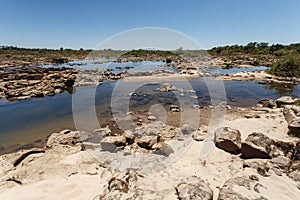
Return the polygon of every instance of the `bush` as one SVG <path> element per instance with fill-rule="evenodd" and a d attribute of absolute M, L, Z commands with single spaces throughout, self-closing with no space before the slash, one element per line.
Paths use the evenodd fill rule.
<path fill-rule="evenodd" d="M 273 74 L 277 76 L 292 77 L 300 77 L 300 57 L 295 55 L 293 56 L 289 56 L 283 57 L 277 62 L 272 65 L 270 71 Z"/>

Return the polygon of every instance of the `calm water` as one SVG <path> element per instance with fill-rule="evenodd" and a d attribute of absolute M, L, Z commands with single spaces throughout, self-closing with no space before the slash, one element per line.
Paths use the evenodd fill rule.
<path fill-rule="evenodd" d="M 216 74 L 227 74 L 239 72 L 248 72 L 253 71 L 264 70 L 268 69 L 268 67 L 262 66 L 256 66 L 258 67 L 245 68 L 241 67 L 243 68 L 237 68 L 235 67 L 227 69 L 220 68 L 216 68 L 208 69 L 208 71 L 209 71 Z"/>

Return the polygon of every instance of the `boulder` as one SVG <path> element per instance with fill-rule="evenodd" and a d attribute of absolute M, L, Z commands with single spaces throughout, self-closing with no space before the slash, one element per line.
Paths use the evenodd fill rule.
<path fill-rule="evenodd" d="M 272 146 L 273 146 L 275 142 L 271 139 L 262 133 L 259 133 L 255 132 L 251 134 L 250 134 L 242 144 L 241 153 L 242 151 L 242 157 L 245 158 L 267 158 L 267 159 L 271 158 L 271 154 Z"/>
<path fill-rule="evenodd" d="M 290 105 L 288 105 L 284 107 L 283 112 L 283 113 L 288 124 L 289 124 L 295 119 L 299 117 L 300 117 L 300 106 Z"/>
<path fill-rule="evenodd" d="M 293 161 L 289 169 L 288 176 L 289 177 L 295 181 L 298 182 L 300 182 L 300 162 L 298 159 L 297 161 Z"/>
<path fill-rule="evenodd" d="M 290 159 L 284 156 L 277 156 L 279 157 L 272 158 L 269 162 L 270 169 L 272 169 L 277 175 L 281 175 L 283 173 L 287 173 L 291 164 L 292 163 Z"/>
<path fill-rule="evenodd" d="M 158 137 L 156 136 L 144 136 L 140 138 L 135 138 L 135 141 L 138 146 L 145 149 L 150 150 L 152 149 L 152 146 L 158 142 Z"/>
<path fill-rule="evenodd" d="M 255 199 L 266 200 L 267 198 L 262 195 L 260 191 L 261 189 L 265 190 L 265 187 L 261 184 L 259 183 L 259 179 L 255 178 L 255 176 L 244 176 L 240 177 L 232 178 L 226 181 L 220 191 L 218 198 L 218 200 L 229 200 L 227 199 L 234 200 L 248 200 Z"/>
<path fill-rule="evenodd" d="M 83 144 L 82 143 L 80 136 L 80 133 L 77 131 L 64 130 L 59 133 L 53 133 L 48 139 L 46 145 L 47 148 L 51 148 L 57 146 L 65 145 L 72 146 L 79 144 Z"/>
<path fill-rule="evenodd" d="M 123 135 L 126 139 L 126 143 L 129 144 L 129 145 L 134 143 L 135 139 L 135 137 L 133 133 L 131 132 L 133 131 L 127 130 L 123 133 Z"/>
<path fill-rule="evenodd" d="M 299 117 L 297 118 L 296 118 L 288 125 L 289 133 L 297 136 L 300 136 L 300 117 Z"/>
<path fill-rule="evenodd" d="M 126 138 L 123 136 L 110 136 L 103 138 L 100 144 L 103 151 L 115 152 L 118 148 L 118 147 L 123 146 L 127 145 L 126 144 Z"/>
<path fill-rule="evenodd" d="M 152 147 L 154 150 L 154 152 L 152 153 L 162 155 L 167 157 L 171 154 L 174 153 L 174 150 L 167 144 L 163 142 L 159 142 L 161 143 L 157 143 L 152 146 Z"/>
<path fill-rule="evenodd" d="M 288 153 L 289 152 L 294 148 L 294 143 L 292 142 L 276 141 L 275 144 L 276 148 L 280 151 L 283 153 L 282 154 L 286 156 Z"/>
<path fill-rule="evenodd" d="M 289 96 L 283 96 L 279 98 L 276 100 L 276 103 L 278 107 L 285 105 L 293 104 L 295 103 L 295 99 Z"/>
<path fill-rule="evenodd" d="M 201 130 L 197 130 L 192 133 L 192 138 L 196 141 L 200 142 L 205 140 L 207 133 L 208 132 L 199 131 Z"/>
<path fill-rule="evenodd" d="M 272 108 L 276 108 L 277 106 L 275 101 L 274 100 L 266 99 L 261 99 L 260 101 L 259 99 L 259 104 L 260 104 L 264 107 Z"/>
<path fill-rule="evenodd" d="M 236 154 L 240 153 L 241 149 L 241 134 L 239 131 L 239 130 L 228 128 L 230 127 L 224 127 L 217 129 L 215 132 L 215 138 L 216 146 L 221 149 L 227 152 L 231 153 Z"/>
<path fill-rule="evenodd" d="M 177 105 L 171 105 L 170 108 L 171 111 L 174 112 L 180 112 L 181 110 L 179 106 Z"/>
<path fill-rule="evenodd" d="M 189 177 L 179 183 L 176 187 L 177 195 L 178 195 L 178 199 L 185 200 L 190 200 L 194 199 L 201 200 L 212 200 L 213 198 L 213 192 L 209 185 L 201 179 L 195 176 L 191 176 L 193 177 Z"/>
<path fill-rule="evenodd" d="M 298 141 L 295 146 L 295 151 L 294 160 L 300 160 L 300 141 Z"/>

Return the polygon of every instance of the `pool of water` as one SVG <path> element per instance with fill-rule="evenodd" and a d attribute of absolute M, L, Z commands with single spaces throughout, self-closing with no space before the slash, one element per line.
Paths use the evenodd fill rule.
<path fill-rule="evenodd" d="M 211 68 L 206 70 L 214 74 L 227 74 L 239 72 L 248 72 L 252 71 L 267 70 L 268 68 L 269 67 L 262 66 L 259 66 L 255 67 L 245 67 L 239 68 L 235 67 L 227 69 L 223 68 Z"/>
<path fill-rule="evenodd" d="M 14 151 L 25 147 L 42 146 L 49 134 L 65 129 L 75 129 L 72 110 L 72 97 L 77 94 L 84 93 L 92 88 L 87 87 L 82 88 L 76 88 L 75 94 L 71 94 L 67 92 L 51 97 L 46 97 L 38 99 L 31 99 L 23 101 L 9 102 L 4 99 L 0 100 L 0 154 Z M 204 78 L 196 78 L 189 80 L 189 84 L 197 93 L 185 93 L 183 97 L 179 95 L 179 92 L 160 92 L 155 89 L 161 85 L 157 83 L 141 83 L 118 81 L 107 81 L 96 88 L 94 96 L 96 114 L 101 126 L 113 125 L 113 112 L 126 112 L 127 110 L 121 106 L 118 108 L 131 94 L 129 108 L 130 111 L 138 111 L 140 110 L 147 111 L 152 105 L 157 104 L 161 105 L 167 109 L 166 107 L 177 102 L 183 98 L 185 103 L 192 99 L 201 106 L 210 105 L 211 101 L 210 94 Z M 253 81 L 224 81 L 226 96 L 226 100 L 229 105 L 250 107 L 255 105 L 259 99 L 266 98 L 275 99 L 283 95 L 300 96 L 300 84 L 296 85 L 290 84 L 257 84 Z M 173 81 L 170 83 L 188 90 L 180 81 Z M 116 94 L 115 89 L 118 84 L 122 85 L 125 90 L 119 90 Z M 137 88 L 129 93 L 128 93 L 126 88 Z M 112 105 L 112 93 L 117 101 Z"/>
<path fill-rule="evenodd" d="M 168 69 L 173 70 L 171 69 L 173 68 L 165 66 L 161 66 L 166 63 L 163 61 L 151 61 L 131 62 L 133 61 L 125 62 L 112 62 L 105 60 L 81 60 L 77 61 L 73 61 L 68 63 L 56 65 L 45 65 L 41 67 L 47 68 L 52 67 L 56 68 L 67 67 L 78 69 L 110 69 L 114 72 L 123 72 L 127 69 L 131 72 L 145 72 L 160 68 L 163 69 Z"/>

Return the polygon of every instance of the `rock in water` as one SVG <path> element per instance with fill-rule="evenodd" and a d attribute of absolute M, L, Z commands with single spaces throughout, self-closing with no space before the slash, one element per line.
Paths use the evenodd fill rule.
<path fill-rule="evenodd" d="M 227 152 L 231 153 L 236 154 L 240 153 L 241 149 L 241 134 L 239 131 L 239 130 L 228 128 L 230 127 L 222 127 L 224 128 L 220 128 L 215 131 L 215 136 L 216 146 L 221 149 L 222 149 Z"/>
<path fill-rule="evenodd" d="M 251 134 L 247 137 L 247 139 L 242 144 L 241 153 L 242 151 L 242 157 L 247 158 L 271 158 L 271 155 L 270 157 L 272 147 L 274 144 L 274 140 L 271 139 L 262 133 L 259 133 L 255 132 Z"/>
<path fill-rule="evenodd" d="M 213 192 L 207 183 L 206 183 L 201 179 L 195 176 L 191 176 L 193 177 L 189 177 L 184 180 L 176 186 L 177 196 L 178 194 L 178 199 L 185 200 L 212 200 L 213 198 Z"/>

